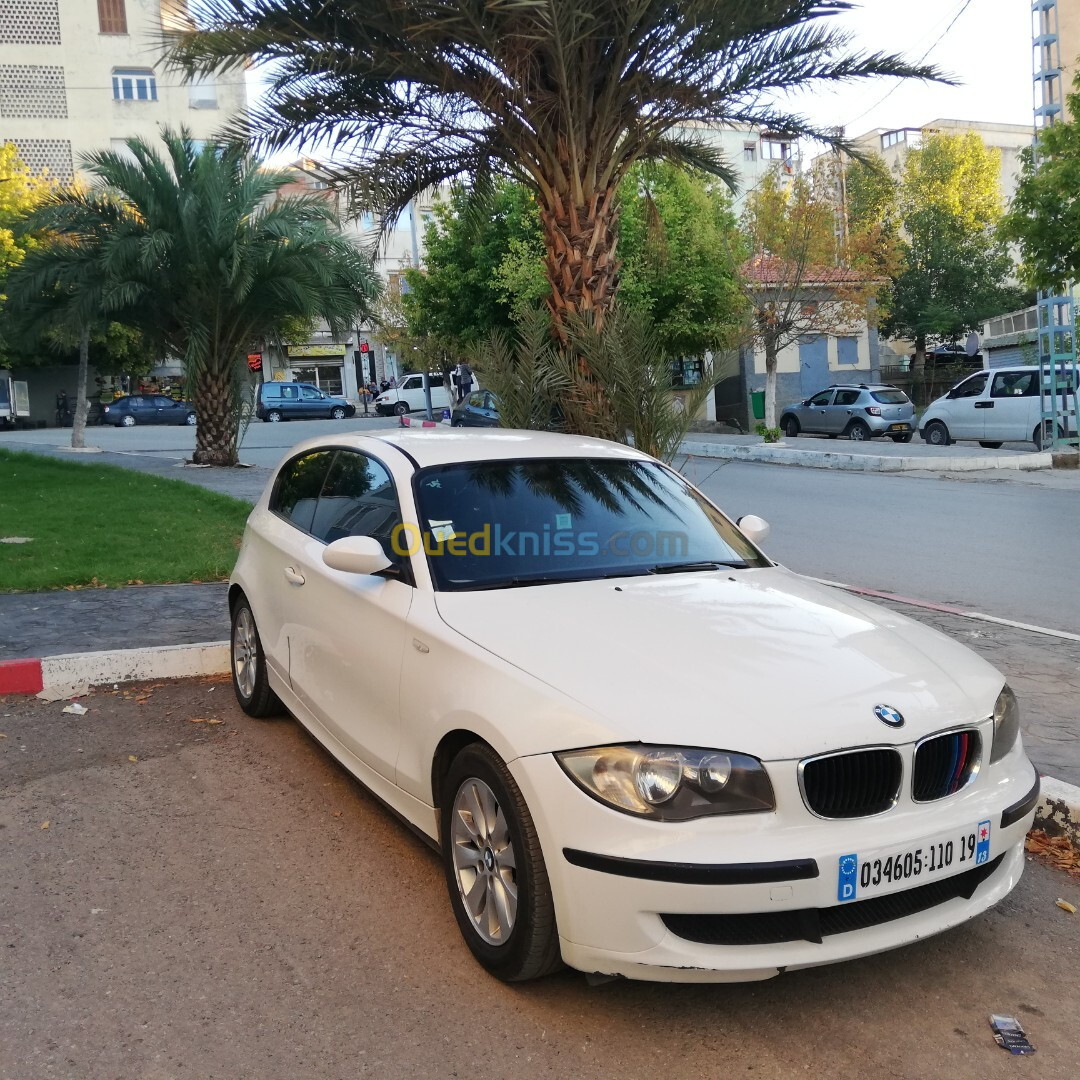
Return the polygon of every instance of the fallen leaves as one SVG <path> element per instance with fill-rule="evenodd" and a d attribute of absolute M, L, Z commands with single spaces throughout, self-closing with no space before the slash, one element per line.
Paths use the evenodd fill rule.
<path fill-rule="evenodd" d="M 40 830 L 46 830 L 50 828 L 50 821 L 46 820 L 40 826 Z"/>
<path fill-rule="evenodd" d="M 1036 855 L 1055 868 L 1066 872 L 1075 877 L 1080 877 L 1080 851 L 1072 845 L 1068 837 L 1064 836 L 1052 837 L 1040 830 L 1032 830 L 1028 835 L 1025 842 L 1025 849 L 1030 853 Z"/>
<path fill-rule="evenodd" d="M 1075 914 L 1077 910 L 1076 906 L 1060 898 L 1056 899 L 1056 906 L 1065 911 L 1071 914 Z"/>
<path fill-rule="evenodd" d="M 128 755 L 128 761 L 132 763 L 137 763 L 138 759 L 137 755 Z"/>
<path fill-rule="evenodd" d="M 190 717 L 188 722 L 198 724 L 205 723 L 209 725 L 220 725 L 225 723 L 225 721 L 217 718 L 194 717 Z"/>

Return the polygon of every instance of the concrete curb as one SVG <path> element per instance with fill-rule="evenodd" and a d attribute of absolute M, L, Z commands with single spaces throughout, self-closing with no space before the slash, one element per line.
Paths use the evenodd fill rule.
<path fill-rule="evenodd" d="M 0 694 L 41 694 L 54 700 L 81 691 L 92 685 L 163 678 L 178 678 L 223 673 L 229 671 L 229 647 L 227 641 L 151 648 L 68 654 L 38 659 L 26 659 L 0 662 Z"/>
<path fill-rule="evenodd" d="M 746 445 L 703 442 L 687 439 L 681 445 L 681 452 L 688 455 L 756 463 L 781 464 L 834 470 L 886 472 L 923 471 L 958 472 L 995 470 L 1021 470 L 1028 471 L 1052 468 L 1051 452 L 1018 453 L 1010 457 L 990 456 L 893 456 L 848 453 L 810 449 L 795 449 L 782 444 L 758 444 Z"/>

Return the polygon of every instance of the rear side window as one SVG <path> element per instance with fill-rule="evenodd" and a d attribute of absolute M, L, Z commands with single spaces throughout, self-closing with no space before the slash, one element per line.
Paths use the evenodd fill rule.
<path fill-rule="evenodd" d="M 339 450 L 323 485 L 311 531 L 314 536 L 328 544 L 347 536 L 372 536 L 380 541 L 389 557 L 393 557 L 391 541 L 394 530 L 401 520 L 395 487 L 387 469 L 378 461 L 356 452 Z"/>
<path fill-rule="evenodd" d="M 1006 397 L 1033 397 L 1039 395 L 1038 380 L 1038 373 L 1033 369 L 1027 372 L 1004 372 L 995 374 L 991 390 L 991 397 L 997 398 Z"/>
<path fill-rule="evenodd" d="M 304 454 L 292 459 L 281 469 L 269 506 L 270 510 L 284 518 L 301 530 L 311 533 L 318 499 L 335 455 L 333 450 Z"/>
<path fill-rule="evenodd" d="M 281 395 L 279 385 L 274 383 L 264 383 L 261 389 L 262 395 L 264 399 L 278 399 Z"/>
<path fill-rule="evenodd" d="M 901 390 L 882 390 L 871 392 L 871 397 L 876 401 L 883 404 L 910 404 L 908 397 Z"/>

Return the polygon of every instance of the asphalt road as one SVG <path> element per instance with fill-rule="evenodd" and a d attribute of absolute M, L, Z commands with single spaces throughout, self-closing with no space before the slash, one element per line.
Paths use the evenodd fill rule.
<path fill-rule="evenodd" d="M 773 530 L 763 546 L 770 555 L 801 573 L 1076 633 L 1080 631 L 1080 569 L 1075 558 L 1080 531 L 1080 485 L 1045 486 L 1026 482 L 1023 475 L 973 480 L 881 473 L 861 473 L 680 458 L 674 464 L 734 518 L 751 512 L 766 518 Z"/>
<path fill-rule="evenodd" d="M 1014 893 L 993 911 L 931 941 L 844 965 L 792 973 L 763 984 L 693 987 L 619 982 L 593 988 L 571 971 L 522 987 L 502 985 L 479 970 L 458 937 L 437 858 L 363 791 L 292 720 L 252 721 L 238 712 L 226 682 L 188 680 L 84 698 L 91 711 L 78 719 L 33 699 L 0 699 L 0 900 L 0 1080 L 128 1080 L 354 1078 L 684 1077 L 987 1078 L 1075 1080 L 1076 1016 L 1080 1014 L 1080 922 L 1054 906 L 1060 896 L 1080 905 L 1080 883 L 1032 861 Z M 1019 1062 L 994 1045 L 986 1019 L 991 1011 L 1019 1015 L 1038 1051 L 1035 1059 Z"/>

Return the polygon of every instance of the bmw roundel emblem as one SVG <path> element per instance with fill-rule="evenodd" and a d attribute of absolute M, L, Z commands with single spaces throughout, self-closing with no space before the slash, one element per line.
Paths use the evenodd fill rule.
<path fill-rule="evenodd" d="M 902 727 L 905 722 L 903 715 L 893 707 L 885 705 L 876 705 L 873 710 L 875 715 L 880 721 L 888 726 L 896 728 Z"/>

